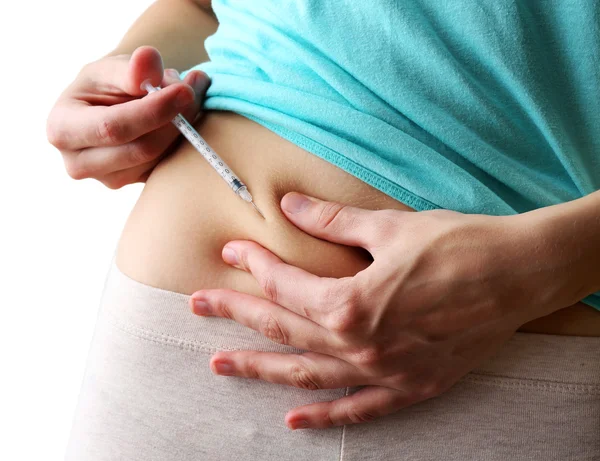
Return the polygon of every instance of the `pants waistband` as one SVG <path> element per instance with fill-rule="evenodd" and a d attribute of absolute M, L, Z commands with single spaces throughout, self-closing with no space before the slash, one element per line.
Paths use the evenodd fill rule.
<path fill-rule="evenodd" d="M 154 339 L 167 345 L 208 352 L 220 350 L 253 350 L 289 353 L 297 353 L 303 350 L 272 342 L 259 333 L 232 320 L 215 317 L 198 317 L 190 311 L 188 295 L 145 285 L 129 277 L 118 268 L 113 257 L 106 280 L 101 302 L 100 315 L 108 315 L 111 320 L 132 334 Z M 545 380 L 551 383 L 578 384 L 597 386 L 594 392 L 600 392 L 600 337 L 585 337 L 516 332 L 501 348 L 496 354 L 474 370 L 473 373 L 511 378 Z"/>

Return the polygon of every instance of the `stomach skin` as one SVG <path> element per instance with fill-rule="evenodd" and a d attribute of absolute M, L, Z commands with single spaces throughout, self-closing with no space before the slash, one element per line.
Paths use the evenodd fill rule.
<path fill-rule="evenodd" d="M 239 239 L 254 240 L 287 262 L 320 276 L 338 277 L 351 276 L 368 266 L 372 260 L 366 250 L 322 241 L 303 232 L 289 222 L 279 208 L 280 199 L 288 192 L 297 191 L 323 199 L 368 209 L 391 209 L 415 211 L 342 170 L 286 140 L 259 124 L 235 113 L 223 111 L 207 111 L 195 125 L 196 129 L 247 185 L 260 209 L 266 216 L 266 221 L 247 203 L 238 198 L 194 148 L 186 141 L 157 165 L 147 180 L 144 188 L 125 225 L 117 247 L 115 263 L 124 274 L 144 284 L 189 295 L 198 290 L 210 288 L 229 288 L 259 296 L 261 292 L 257 282 L 250 274 L 228 266 L 221 258 L 221 250 L 228 241 Z M 527 323 L 518 330 L 523 332 L 586 336 L 600 336 L 600 312 L 580 302 Z"/>

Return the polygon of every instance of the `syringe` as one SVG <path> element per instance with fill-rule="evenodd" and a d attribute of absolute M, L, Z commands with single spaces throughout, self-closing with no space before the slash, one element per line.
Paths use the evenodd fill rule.
<path fill-rule="evenodd" d="M 258 213 L 264 218 L 266 218 L 253 201 L 253 197 L 248 190 L 246 185 L 234 174 L 232 170 L 214 150 L 210 148 L 208 144 L 182 115 L 180 113 L 171 121 L 185 137 L 219 174 L 236 194 L 245 201 L 251 203 Z M 149 93 L 159 91 L 161 87 L 154 87 L 149 80 L 145 80 L 140 87 Z"/>

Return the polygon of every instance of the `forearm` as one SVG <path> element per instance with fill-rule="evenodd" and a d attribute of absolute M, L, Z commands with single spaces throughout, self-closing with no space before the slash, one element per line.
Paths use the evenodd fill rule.
<path fill-rule="evenodd" d="M 182 71 L 208 59 L 204 46 L 205 39 L 216 31 L 218 23 L 212 12 L 199 6 L 192 0 L 158 0 L 149 7 L 136 21 L 127 32 L 117 47 L 107 55 L 131 54 L 138 46 L 147 45 L 155 47 L 161 54 L 165 68 L 173 68 Z"/>
<path fill-rule="evenodd" d="M 540 255 L 540 262 L 555 273 L 555 286 L 549 287 L 547 295 L 559 299 L 567 299 L 574 303 L 600 290 L 600 190 L 576 200 L 556 205 L 538 209 L 519 216 L 533 218 L 526 221 L 539 240 L 539 247 L 546 255 Z M 540 263 L 532 261 L 532 264 Z"/>

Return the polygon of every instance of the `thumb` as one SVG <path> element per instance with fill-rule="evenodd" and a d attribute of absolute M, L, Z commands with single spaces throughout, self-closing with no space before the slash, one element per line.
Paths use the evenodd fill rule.
<path fill-rule="evenodd" d="M 377 240 L 383 226 L 388 226 L 388 220 L 376 219 L 379 217 L 378 212 L 344 205 L 334 202 L 325 201 L 294 192 L 286 194 L 282 199 L 281 207 L 287 217 L 292 223 L 305 232 L 316 237 L 332 242 L 365 248 L 369 251 L 379 243 Z"/>
<path fill-rule="evenodd" d="M 148 78 L 153 86 L 161 85 L 164 72 L 162 58 L 158 50 L 150 46 L 140 46 L 132 54 L 129 62 L 127 74 L 125 91 L 132 95 L 145 95 L 145 91 L 139 86 Z"/>

